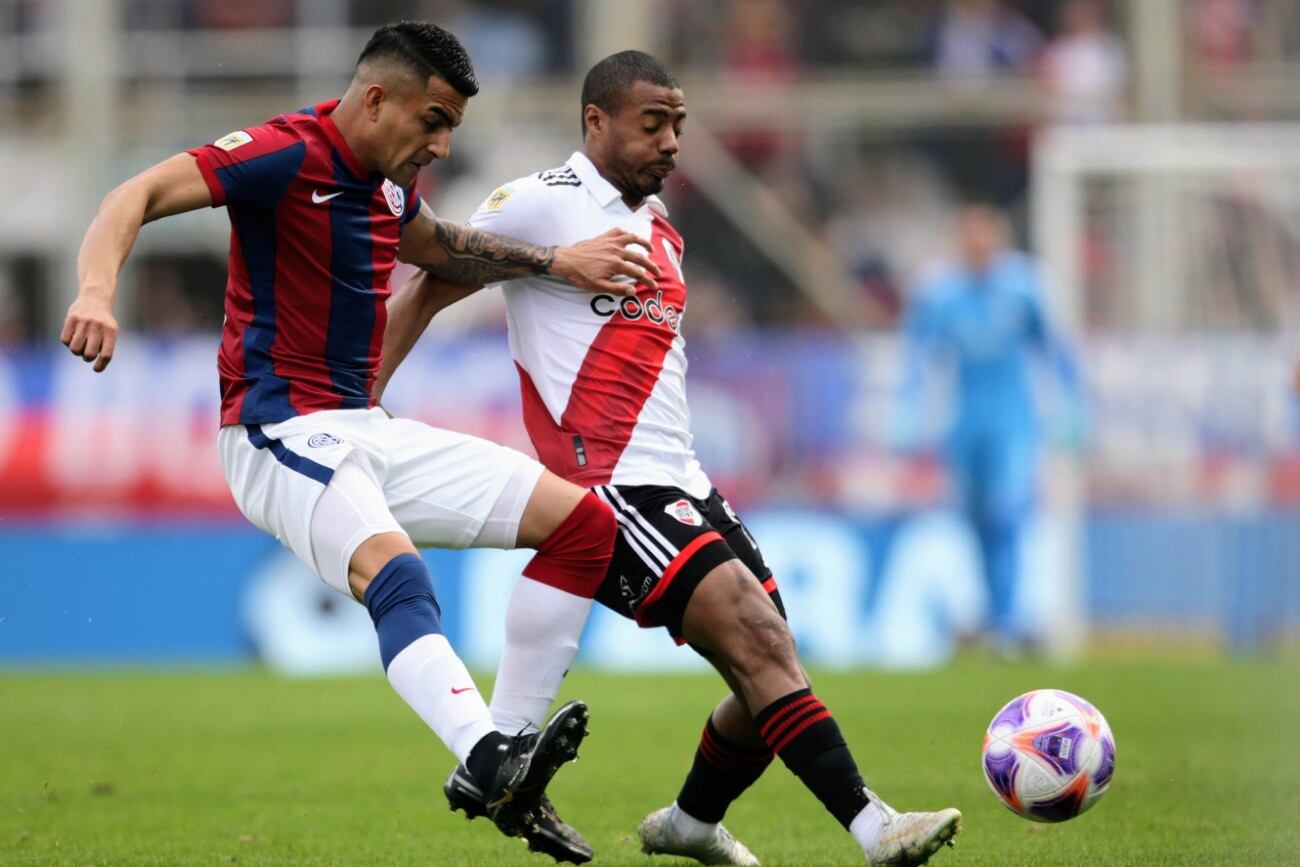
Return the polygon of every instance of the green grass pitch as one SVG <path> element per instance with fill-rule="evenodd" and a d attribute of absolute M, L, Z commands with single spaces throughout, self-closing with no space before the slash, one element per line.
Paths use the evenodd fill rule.
<path fill-rule="evenodd" d="M 256 671 L 195 673 L 13 674 L 0 675 L 0 864 L 49 865 L 549 865 L 481 820 L 470 823 L 448 812 L 439 789 L 452 759 L 380 678 L 287 681 Z M 817 672 L 816 690 L 836 714 L 870 783 L 900 809 L 958 805 L 966 819 L 955 849 L 940 852 L 932 863 L 944 865 L 1300 865 L 1300 667 L 1292 663 L 1106 662 L 1068 669 L 967 663 L 933 673 Z M 712 676 L 618 676 L 577 671 L 566 684 L 565 695 L 584 697 L 592 707 L 592 729 L 579 762 L 563 769 L 550 790 L 561 814 L 585 832 L 597 850 L 597 864 L 677 865 L 691 862 L 642 856 L 634 837 L 641 816 L 673 799 L 720 684 Z M 1077 691 L 1103 709 L 1116 733 L 1119 764 L 1111 791 L 1089 814 L 1059 826 L 1036 825 L 1010 814 L 988 792 L 977 762 L 983 728 L 1004 700 L 1043 685 Z M 730 811 L 726 823 L 767 864 L 861 864 L 852 841 L 778 762 Z"/>

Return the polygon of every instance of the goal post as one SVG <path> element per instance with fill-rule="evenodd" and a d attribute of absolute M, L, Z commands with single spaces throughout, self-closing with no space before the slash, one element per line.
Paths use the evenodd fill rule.
<path fill-rule="evenodd" d="M 1047 302 L 1061 326 L 1081 345 L 1084 377 L 1095 403 L 1088 457 L 1056 480 L 1055 512 L 1068 529 L 1064 612 L 1076 612 L 1053 625 L 1056 656 L 1070 656 L 1084 645 L 1090 581 L 1112 587 L 1101 613 L 1106 621 L 1215 632 L 1235 645 L 1255 645 L 1294 614 L 1300 555 L 1288 544 L 1272 544 L 1299 499 L 1284 468 L 1297 452 L 1288 385 L 1300 315 L 1300 124 L 1164 124 L 1049 129 L 1036 138 L 1032 163 L 1031 236 L 1050 286 Z M 1105 533 L 1107 522 L 1094 520 L 1097 505 L 1128 509 L 1151 533 Z M 1158 595 L 1172 586 L 1164 569 L 1187 571 L 1184 598 L 1163 601 Z M 1104 546 L 1109 538 L 1122 550 L 1113 556 Z"/>

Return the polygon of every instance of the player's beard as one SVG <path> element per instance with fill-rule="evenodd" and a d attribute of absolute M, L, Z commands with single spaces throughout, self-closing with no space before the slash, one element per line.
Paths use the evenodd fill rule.
<path fill-rule="evenodd" d="M 664 185 L 663 180 L 652 175 L 634 169 L 630 169 L 621 175 L 620 180 L 614 184 L 625 196 L 630 196 L 638 200 L 642 200 L 661 191 Z"/>
<path fill-rule="evenodd" d="M 669 171 L 675 168 L 675 164 L 657 161 L 638 165 L 623 158 L 610 163 L 610 178 L 624 195 L 630 195 L 639 200 L 659 193 L 664 187 L 666 178 L 661 178 L 649 172 L 653 168 L 663 168 Z"/>
<path fill-rule="evenodd" d="M 675 163 L 656 162 L 644 166 L 642 171 L 635 174 L 638 185 L 637 191 L 642 198 L 657 194 L 663 190 L 668 176 L 675 168 Z M 664 178 L 651 174 L 649 170 L 654 168 L 661 168 L 665 170 Z"/>
<path fill-rule="evenodd" d="M 638 192 L 642 199 L 650 195 L 655 195 L 663 190 L 665 179 L 657 177 L 653 175 L 645 175 L 637 177 L 644 182 L 639 184 Z"/>

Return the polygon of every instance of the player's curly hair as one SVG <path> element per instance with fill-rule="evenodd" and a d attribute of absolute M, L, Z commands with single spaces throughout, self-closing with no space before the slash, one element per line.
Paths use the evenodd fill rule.
<path fill-rule="evenodd" d="M 479 86 L 468 54 L 454 35 L 432 23 L 421 21 L 401 21 L 384 25 L 377 29 L 361 52 L 356 65 L 375 59 L 395 60 L 406 66 L 423 81 L 436 74 L 445 80 L 464 96 L 471 97 L 479 93 Z"/>
<path fill-rule="evenodd" d="M 632 86 L 639 80 L 662 87 L 677 88 L 679 84 L 670 70 L 659 60 L 645 52 L 634 50 L 625 50 L 606 57 L 593 66 L 585 77 L 581 93 L 582 129 L 584 138 L 586 134 L 585 113 L 586 106 L 594 104 L 610 115 L 619 108 Z"/>

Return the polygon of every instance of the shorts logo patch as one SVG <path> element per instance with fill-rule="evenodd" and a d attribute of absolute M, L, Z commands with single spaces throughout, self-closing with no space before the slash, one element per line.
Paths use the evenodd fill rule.
<path fill-rule="evenodd" d="M 681 499 L 665 507 L 665 513 L 682 523 L 696 527 L 701 527 L 704 521 L 691 502 L 685 499 Z"/>
<path fill-rule="evenodd" d="M 245 144 L 249 143 L 253 140 L 250 134 L 241 130 L 231 132 L 215 141 L 214 146 L 226 151 L 231 151 Z"/>
<path fill-rule="evenodd" d="M 634 589 L 625 575 L 619 575 L 619 582 L 620 592 L 627 604 L 629 612 L 634 612 L 640 603 L 650 591 L 653 585 L 653 577 L 647 576 L 643 579 L 639 590 Z"/>
<path fill-rule="evenodd" d="M 387 203 L 393 215 L 400 217 L 404 214 L 405 196 L 402 190 L 390 180 L 385 179 L 382 185 L 382 189 Z"/>
<path fill-rule="evenodd" d="M 318 433 L 312 435 L 308 440 L 308 446 L 314 448 L 321 448 L 343 444 L 343 439 L 332 434 L 328 433 Z"/>

